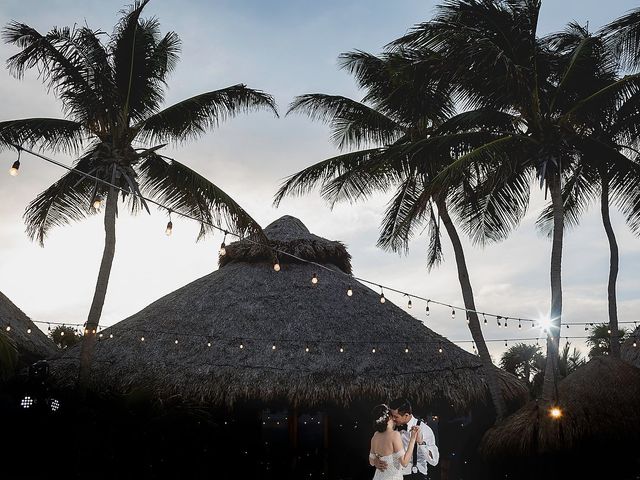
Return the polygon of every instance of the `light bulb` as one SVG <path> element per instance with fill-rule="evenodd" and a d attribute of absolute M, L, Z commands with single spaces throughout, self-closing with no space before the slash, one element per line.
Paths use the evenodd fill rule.
<path fill-rule="evenodd" d="M 443 351 L 442 347 L 440 346 L 438 350 L 439 353 L 442 353 Z"/>
<path fill-rule="evenodd" d="M 314 285 L 318 283 L 318 278 L 316 274 L 317 273 L 313 273 L 313 275 L 311 281 L 313 285 L 314 283 Z"/>
<path fill-rule="evenodd" d="M 451 315 L 452 319 L 455 319 L 455 309 L 452 309 L 452 311 Z"/>
<path fill-rule="evenodd" d="M 110 334 L 110 337 L 108 338 L 112 339 L 113 338 L 113 334 Z"/>
<path fill-rule="evenodd" d="M 341 346 L 339 350 L 342 354 L 344 352 L 344 348 Z"/>
<path fill-rule="evenodd" d="M 244 347 L 245 346 L 241 343 L 240 345 L 240 349 L 243 349 Z"/>
<path fill-rule="evenodd" d="M 13 164 L 9 171 L 9 174 L 12 176 L 17 176 L 19 173 L 20 164 L 19 160 L 16 160 Z"/>
<path fill-rule="evenodd" d="M 276 344 L 272 345 L 272 350 L 276 350 L 276 345 L 274 345 Z"/>
<path fill-rule="evenodd" d="M 207 345 L 209 347 L 211 347 L 211 342 L 208 342 Z"/>
<path fill-rule="evenodd" d="M 429 304 L 427 301 L 426 310 L 426 316 L 430 316 L 430 311 Z"/>
<path fill-rule="evenodd" d="M 29 334 L 31 333 L 31 329 L 29 327 L 27 330 L 28 335 Z"/>
<path fill-rule="evenodd" d="M 380 298 L 380 303 L 384 304 L 386 300 L 384 296 L 384 293 L 381 293 Z"/>
<path fill-rule="evenodd" d="M 6 331 L 10 331 L 11 329 L 10 325 L 9 327 L 8 325 L 6 328 Z"/>
<path fill-rule="evenodd" d="M 376 349 L 374 347 L 372 350 L 372 353 L 376 353 Z"/>
<path fill-rule="evenodd" d="M 93 207 L 96 211 L 97 210 L 101 207 L 101 200 L 99 199 L 95 199 L 93 203 Z"/>
<path fill-rule="evenodd" d="M 61 336 L 64 336 L 65 333 L 63 329 L 60 333 Z"/>
<path fill-rule="evenodd" d="M 176 339 L 174 343 L 177 345 L 179 343 L 177 339 Z"/>
<path fill-rule="evenodd" d="M 273 267 L 273 269 L 277 272 L 279 272 L 281 267 L 280 268 L 280 264 L 277 262 L 276 262 Z"/>
<path fill-rule="evenodd" d="M 410 298 L 408 301 L 407 308 L 410 309 L 412 308 L 412 302 Z"/>
<path fill-rule="evenodd" d="M 144 342 L 145 339 L 143 335 L 141 338 L 142 343 L 143 342 Z"/>
<path fill-rule="evenodd" d="M 219 251 L 219 256 L 225 256 L 226 254 L 226 248 L 224 240 L 221 244 Z"/>
<path fill-rule="evenodd" d="M 350 285 L 347 291 L 347 296 L 351 297 L 353 294 L 352 288 Z"/>
<path fill-rule="evenodd" d="M 310 350 L 308 346 L 305 348 L 305 352 L 307 352 L 307 354 Z"/>
<path fill-rule="evenodd" d="M 551 417 L 555 419 L 559 419 L 562 415 L 562 410 L 558 407 L 552 407 L 549 412 Z"/>
<path fill-rule="evenodd" d="M 635 340 L 633 343 L 633 347 L 637 347 L 637 343 Z"/>
<path fill-rule="evenodd" d="M 165 232 L 167 236 L 171 236 L 172 234 L 173 224 L 172 226 L 172 221 L 169 221 L 167 225 L 166 230 Z"/>
<path fill-rule="evenodd" d="M 409 353 L 409 348 L 410 347 L 406 346 L 404 351 L 406 352 L 404 353 Z"/>

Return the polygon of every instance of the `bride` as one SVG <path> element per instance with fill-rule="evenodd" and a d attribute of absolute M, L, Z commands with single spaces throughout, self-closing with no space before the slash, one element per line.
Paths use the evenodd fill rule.
<path fill-rule="evenodd" d="M 372 437 L 369 459 L 369 463 L 374 466 L 374 459 L 379 458 L 384 460 L 388 466 L 384 471 L 377 469 L 372 480 L 403 480 L 403 467 L 407 466 L 411 460 L 419 428 L 415 426 L 411 428 L 410 442 L 405 452 L 400 433 L 394 430 L 394 424 L 389 407 L 383 404 L 373 408 L 374 427 L 376 431 Z"/>

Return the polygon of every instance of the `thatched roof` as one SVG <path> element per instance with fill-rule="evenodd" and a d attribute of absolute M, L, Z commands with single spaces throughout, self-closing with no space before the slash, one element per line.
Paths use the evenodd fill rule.
<path fill-rule="evenodd" d="M 533 457 L 543 454 L 563 453 L 597 445 L 613 446 L 640 439 L 640 369 L 618 359 L 604 356 L 595 358 L 560 382 L 558 388 L 558 404 L 563 414 L 558 420 L 550 417 L 548 404 L 530 402 L 486 433 L 481 444 L 481 452 L 487 457 L 495 459 L 509 459 L 513 461 L 525 457 Z"/>
<path fill-rule="evenodd" d="M 630 363 L 635 366 L 640 368 L 640 327 L 637 327 L 625 341 L 621 347 L 621 355 L 622 359 Z"/>
<path fill-rule="evenodd" d="M 219 269 L 163 297 L 134 315 L 103 331 L 103 339 L 98 342 L 92 377 L 96 388 L 124 391 L 138 385 L 155 389 L 159 395 L 179 394 L 198 401 L 229 404 L 244 399 L 280 400 L 309 405 L 331 402 L 346 404 L 359 398 L 390 397 L 405 394 L 418 401 L 447 400 L 457 407 L 488 401 L 487 389 L 478 358 L 454 345 L 390 302 L 380 303 L 378 293 L 340 273 L 321 271 L 309 264 L 287 262 L 281 257 L 282 271 L 275 272 L 270 259 L 263 260 L 241 241 L 229 246 Z M 311 235 L 300 221 L 292 217 L 283 217 L 265 229 L 265 234 L 284 248 L 293 248 L 302 256 L 307 254 L 330 267 L 342 263 L 343 270 L 349 270 L 349 255 L 341 244 Z M 78 353 L 78 346 L 67 350 L 62 358 L 51 363 L 52 374 L 71 386 L 75 378 Z M 505 395 L 510 400 L 523 398 L 527 390 L 512 376 L 503 372 L 500 376 Z M 313 286 L 311 279 L 316 272 L 319 283 Z M 346 294 L 349 285 L 353 291 L 352 297 Z"/>
<path fill-rule="evenodd" d="M 22 311 L 0 291 L 0 327 L 5 335 L 15 343 L 18 351 L 18 359 L 19 365 L 24 365 L 29 364 L 39 359 L 47 358 L 55 355 L 58 351 L 55 345 Z M 11 328 L 7 331 L 7 327 Z"/>

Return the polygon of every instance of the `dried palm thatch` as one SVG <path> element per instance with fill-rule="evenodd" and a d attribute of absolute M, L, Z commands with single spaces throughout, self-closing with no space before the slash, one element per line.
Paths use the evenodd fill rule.
<path fill-rule="evenodd" d="M 18 366 L 24 366 L 41 359 L 50 357 L 57 354 L 58 350 L 54 343 L 31 321 L 27 315 L 23 312 L 0 291 L 0 328 L 5 335 L 15 346 L 18 352 Z"/>
<path fill-rule="evenodd" d="M 640 369 L 618 359 L 604 356 L 595 358 L 560 382 L 558 388 L 558 400 L 556 406 L 560 408 L 562 416 L 556 420 L 550 414 L 550 405 L 531 401 L 500 424 L 490 429 L 483 438 L 480 450 L 485 457 L 495 460 L 508 459 L 514 461 L 520 458 L 535 457 L 542 455 L 574 452 L 600 445 L 614 446 L 640 439 L 640 410 L 638 402 L 640 395 Z"/>
<path fill-rule="evenodd" d="M 624 342 L 621 349 L 621 355 L 622 359 L 626 361 L 635 366 L 640 368 L 640 327 L 637 327 L 628 337 Z"/>
<path fill-rule="evenodd" d="M 361 398 L 384 398 L 404 394 L 420 402 L 444 398 L 457 407 L 489 401 L 485 379 L 478 359 L 434 332 L 390 302 L 381 305 L 378 293 L 353 280 L 342 272 L 350 272 L 349 255 L 342 244 L 311 235 L 301 221 L 291 217 L 282 217 L 263 231 L 279 247 L 332 268 L 334 272 L 318 271 L 316 266 L 279 259 L 282 271 L 275 272 L 269 256 L 242 241 L 229 245 L 218 270 L 160 299 L 136 314 L 103 331 L 102 340 L 98 342 L 92 374 L 94 389 L 125 391 L 134 387 L 151 388 L 161 396 L 177 394 L 194 401 L 218 404 L 232 404 L 238 400 L 285 401 L 295 405 L 317 405 L 329 402 L 344 405 Z M 74 384 L 79 347 L 73 347 L 51 365 L 52 374 L 63 384 Z M 522 401 L 527 389 L 514 377 L 502 371 L 500 377 L 505 397 L 511 401 Z M 319 280 L 316 285 L 311 280 L 315 273 Z M 353 296 L 346 295 L 351 285 Z"/>

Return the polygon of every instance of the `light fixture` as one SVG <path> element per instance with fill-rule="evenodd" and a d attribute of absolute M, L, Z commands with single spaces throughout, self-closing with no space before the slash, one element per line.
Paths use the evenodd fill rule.
<path fill-rule="evenodd" d="M 93 202 L 93 207 L 96 211 L 97 210 L 101 207 L 101 200 L 99 198 L 95 198 Z"/>
<path fill-rule="evenodd" d="M 219 256 L 225 256 L 226 254 L 226 246 L 225 244 L 227 232 L 225 230 L 224 235 L 224 237 L 219 250 Z"/>
<path fill-rule="evenodd" d="M 374 353 L 375 355 L 376 351 L 376 348 L 374 348 L 376 347 L 372 348 L 372 353 Z"/>
<path fill-rule="evenodd" d="M 443 348 L 441 342 L 439 345 L 438 351 L 439 353 L 443 353 Z"/>
<path fill-rule="evenodd" d="M 171 236 L 172 235 L 173 225 L 171 219 L 171 213 L 170 211 L 169 216 L 170 218 L 167 224 L 166 231 L 165 229 L 165 233 L 167 236 Z"/>
<path fill-rule="evenodd" d="M 309 346 L 306 346 L 305 348 L 305 352 L 308 353 L 310 351 Z"/>
<path fill-rule="evenodd" d="M 339 349 L 340 353 L 343 353 L 344 351 L 344 347 L 342 346 L 341 345 Z"/>
<path fill-rule="evenodd" d="M 316 285 L 318 282 L 318 278 L 316 273 L 313 273 L 312 278 L 311 280 L 312 284 Z"/>
<path fill-rule="evenodd" d="M 405 348 L 405 353 L 409 353 L 409 347 L 408 344 Z"/>
<path fill-rule="evenodd" d="M 520 329 L 522 328 L 521 321 L 520 319 L 518 322 L 518 328 Z"/>
<path fill-rule="evenodd" d="M 272 350 L 276 350 L 276 346 L 274 343 L 272 346 Z"/>
<path fill-rule="evenodd" d="M 484 313 L 483 312 L 483 316 L 484 324 L 486 325 L 488 323 L 486 317 Z"/>
<path fill-rule="evenodd" d="M 454 318 L 455 320 L 455 309 L 452 308 L 451 316 L 453 320 Z"/>
<path fill-rule="evenodd" d="M 25 396 L 21 401 L 20 403 L 21 407 L 25 408 L 25 409 L 29 408 L 34 405 L 34 400 L 29 396 Z"/>
<path fill-rule="evenodd" d="M 211 347 L 211 342 L 207 342 L 207 347 Z"/>
<path fill-rule="evenodd" d="M 349 286 L 347 292 L 347 296 L 351 297 L 353 295 L 353 291 L 351 286 Z"/>
<path fill-rule="evenodd" d="M 500 321 L 501 317 L 502 318 L 501 316 L 497 316 L 496 318 L 498 327 L 501 327 L 502 325 Z"/>
<path fill-rule="evenodd" d="M 11 327 L 9 326 L 8 327 L 7 325 L 6 330 L 8 333 L 11 329 Z"/>
<path fill-rule="evenodd" d="M 28 328 L 27 331 L 28 334 L 31 334 L 31 328 Z"/>
<path fill-rule="evenodd" d="M 504 317 L 504 328 L 507 328 L 508 324 L 507 326 L 508 317 Z"/>
<path fill-rule="evenodd" d="M 279 272 L 281 268 L 280 265 L 277 260 L 276 261 L 273 266 L 274 271 Z"/>
<path fill-rule="evenodd" d="M 141 342 L 144 342 L 145 339 L 143 335 L 141 338 Z"/>
<path fill-rule="evenodd" d="M 113 334 L 110 334 L 110 337 L 108 338 L 112 339 L 113 338 Z"/>
<path fill-rule="evenodd" d="M 380 303 L 384 304 L 386 301 L 382 287 L 379 288 L 381 288 L 380 299 Z"/>
<path fill-rule="evenodd" d="M 17 160 L 13 163 L 11 169 L 10 167 L 9 174 L 12 176 L 16 176 L 19 174 L 20 162 L 20 157 L 21 149 L 18 149 L 18 156 Z"/>
<path fill-rule="evenodd" d="M 430 316 L 429 300 L 427 300 L 426 311 L 426 315 L 427 317 Z"/>
<path fill-rule="evenodd" d="M 554 419 L 558 419 L 562 417 L 562 411 L 559 407 L 555 406 L 557 407 L 552 407 L 549 411 L 550 416 Z"/>
<path fill-rule="evenodd" d="M 177 345 L 179 343 L 177 338 L 174 343 Z"/>
<path fill-rule="evenodd" d="M 243 343 L 240 343 L 239 348 L 241 349 L 245 348 L 244 347 Z"/>
<path fill-rule="evenodd" d="M 50 403 L 50 407 L 53 412 L 56 412 L 60 407 L 60 402 L 56 399 L 51 399 Z"/>
<path fill-rule="evenodd" d="M 412 307 L 412 301 L 410 295 L 409 297 L 407 307 L 407 309 L 411 309 Z"/>

